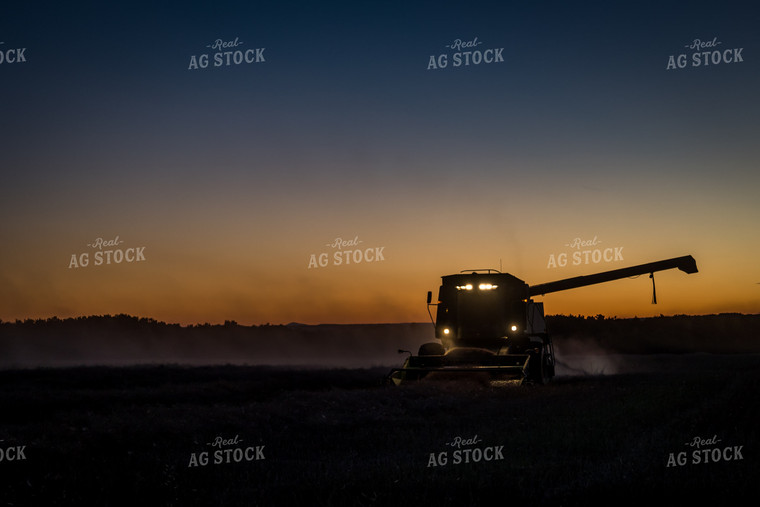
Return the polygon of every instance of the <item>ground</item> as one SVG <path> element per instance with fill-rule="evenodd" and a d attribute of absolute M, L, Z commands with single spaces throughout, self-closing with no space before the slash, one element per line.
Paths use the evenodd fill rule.
<path fill-rule="evenodd" d="M 720 499 L 721 503 L 758 495 L 758 443 L 760 355 L 686 354 L 674 355 L 564 356 L 554 382 L 546 386 L 489 386 L 479 382 L 426 382 L 398 388 L 382 384 L 387 368 L 339 369 L 227 366 L 191 367 L 170 366 L 100 367 L 0 371 L 0 447 L 6 450 L 0 465 L 0 502 L 5 505 L 123 505 L 144 502 L 159 505 L 471 505 L 494 498 L 527 505 L 599 505 Z"/>

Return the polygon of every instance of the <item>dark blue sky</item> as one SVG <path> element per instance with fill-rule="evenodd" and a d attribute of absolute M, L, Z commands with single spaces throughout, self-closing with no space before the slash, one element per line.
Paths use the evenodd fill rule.
<path fill-rule="evenodd" d="M 30 273 L 49 270 L 92 236 L 127 230 L 165 252 L 163 268 L 183 280 L 189 265 L 170 261 L 198 248 L 198 258 L 211 255 L 208 245 L 228 242 L 237 245 L 229 269 L 275 257 L 287 272 L 315 245 L 349 230 L 382 239 L 404 254 L 404 267 L 386 265 L 390 278 L 404 274 L 419 256 L 410 252 L 420 240 L 439 256 L 440 239 L 464 227 L 460 248 L 483 241 L 470 224 L 495 232 L 477 253 L 493 260 L 507 250 L 515 262 L 540 277 L 549 251 L 567 235 L 614 236 L 647 262 L 668 242 L 687 248 L 694 244 L 719 258 L 715 245 L 729 243 L 735 251 L 752 251 L 756 238 L 739 232 L 760 220 L 756 206 L 760 71 L 758 64 L 760 8 L 750 2 L 534 2 L 483 2 L 176 2 L 84 3 L 30 2 L 3 6 L 0 21 L 0 50 L 25 47 L 26 63 L 0 65 L 1 114 L 0 209 L 8 219 L 0 228 L 1 241 L 18 246 L 0 255 L 0 278 L 24 288 Z M 668 56 L 693 52 L 683 47 L 696 39 L 721 42 L 720 51 L 741 47 L 742 62 L 667 70 Z M 241 42 L 240 50 L 263 48 L 265 62 L 190 70 L 191 57 L 214 53 L 206 47 L 218 39 Z M 454 68 L 450 43 L 476 39 L 480 50 L 497 49 L 504 62 Z M 62 300 L 84 289 L 47 274 Z M 706 232 L 680 237 L 672 232 L 694 218 Z M 16 315 L 50 306 L 27 294 Z M 466 254 L 441 255 L 438 266 L 429 266 L 434 275 Z M 446 69 L 428 70 L 429 59 L 445 53 L 451 63 Z M 38 236 L 33 251 L 50 253 L 34 261 L 29 236 Z M 733 290 L 727 286 L 717 301 L 729 301 Z M 216 280 L 220 293 L 231 288 L 221 277 Z M 19 292 L 6 291 L 0 300 L 17 298 Z"/>

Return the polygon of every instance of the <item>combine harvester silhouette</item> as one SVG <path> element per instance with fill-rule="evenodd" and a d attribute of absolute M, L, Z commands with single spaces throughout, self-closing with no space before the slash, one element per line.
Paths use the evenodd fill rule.
<path fill-rule="evenodd" d="M 416 356 L 408 351 L 398 350 L 409 355 L 402 367 L 392 369 L 388 376 L 389 381 L 396 385 L 429 377 L 457 378 L 459 376 L 486 375 L 491 382 L 509 382 L 547 384 L 555 374 L 555 358 L 551 338 L 546 330 L 543 302 L 533 302 L 532 297 L 649 273 L 654 287 L 654 272 L 676 268 L 688 274 L 697 272 L 696 261 L 691 255 L 531 286 L 513 275 L 495 270 L 466 270 L 458 274 L 442 276 L 437 302 L 432 303 L 432 291 L 427 294 L 428 313 L 431 306 L 438 306 L 435 322 L 435 337 L 441 341 L 422 344 Z M 657 302 L 653 291 L 653 303 Z"/>

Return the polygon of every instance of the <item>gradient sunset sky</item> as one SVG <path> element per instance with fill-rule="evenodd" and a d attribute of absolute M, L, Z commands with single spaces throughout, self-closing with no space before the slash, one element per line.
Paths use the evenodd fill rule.
<path fill-rule="evenodd" d="M 0 212 L 0 320 L 124 313 L 178 323 L 358 323 L 426 321 L 425 291 L 438 289 L 440 276 L 472 268 L 499 268 L 533 284 L 690 254 L 700 270 L 691 276 L 675 270 L 656 274 L 658 305 L 651 305 L 651 281 L 645 276 L 545 296 L 546 312 L 620 317 L 731 312 L 760 313 L 760 141 L 760 31 L 760 7 L 752 2 L 544 2 L 530 6 L 521 2 L 158 2 L 28 3 L 2 7 L 0 51 L 24 47 L 25 62 L 0 64 Z M 192 57 L 217 52 L 207 47 L 218 39 L 240 43 L 230 51 L 263 48 L 264 62 L 189 70 Z M 575 238 L 598 243 L 589 249 L 617 248 L 624 260 L 550 267 L 551 255 L 572 254 Z M 144 261 L 95 266 L 93 241 L 119 237 L 119 249 L 143 248 Z M 454 68 L 451 44 L 457 40 L 481 43 L 472 50 L 499 49 L 504 61 Z M 359 240 L 359 248 L 382 252 L 383 261 L 332 265 L 335 239 Z M 694 39 L 711 43 L 740 62 L 691 66 Z M 670 55 L 688 54 L 687 68 L 667 70 Z M 428 69 L 430 56 L 449 55 L 446 69 Z M 329 266 L 309 268 L 310 256 L 328 253 Z M 89 253 L 88 267 L 71 268 L 71 256 Z"/>

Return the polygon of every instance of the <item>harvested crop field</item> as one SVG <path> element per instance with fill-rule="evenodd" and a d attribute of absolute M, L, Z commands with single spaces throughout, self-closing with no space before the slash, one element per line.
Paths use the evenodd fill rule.
<path fill-rule="evenodd" d="M 758 444 L 760 355 L 692 355 L 566 356 L 555 382 L 546 386 L 487 386 L 477 382 L 426 382 L 394 389 L 382 383 L 387 368 L 339 369 L 227 366 L 192 367 L 170 366 L 101 367 L 0 371 L 0 445 L 2 449 L 0 499 L 4 505 L 117 505 L 144 502 L 161 505 L 472 505 L 495 498 L 501 503 L 537 505 L 626 505 L 652 501 L 737 500 L 758 494 Z"/>

